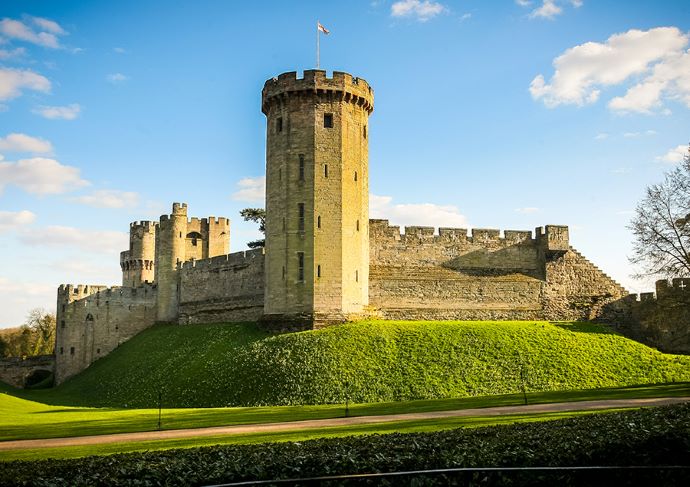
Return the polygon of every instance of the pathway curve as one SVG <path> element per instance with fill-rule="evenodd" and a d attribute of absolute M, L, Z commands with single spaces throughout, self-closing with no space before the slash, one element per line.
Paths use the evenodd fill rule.
<path fill-rule="evenodd" d="M 242 425 L 125 433 L 74 437 L 7 441 L 0 442 L 0 451 L 24 449 L 67 447 L 114 443 L 216 436 L 290 431 L 401 421 L 480 416 L 497 416 L 515 414 L 529 414 L 557 412 L 595 410 L 614 408 L 629 408 L 658 406 L 690 402 L 690 397 L 671 397 L 667 398 L 654 398 L 599 400 L 512 406 L 491 407 L 456 410 L 353 417 Z"/>

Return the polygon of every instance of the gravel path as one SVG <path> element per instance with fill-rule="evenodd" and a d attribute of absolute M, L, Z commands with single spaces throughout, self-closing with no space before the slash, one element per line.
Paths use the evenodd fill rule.
<path fill-rule="evenodd" d="M 567 402 L 558 403 L 494 407 L 441 411 L 341 418 L 227 426 L 187 429 L 125 433 L 75 437 L 6 441 L 0 442 L 0 451 L 24 449 L 47 448 L 93 445 L 100 444 L 213 436 L 292 431 L 344 426 L 414 420 L 480 416 L 497 416 L 515 414 L 529 414 L 570 411 L 580 411 L 616 408 L 632 408 L 668 405 L 690 401 L 690 397 L 672 397 L 666 398 L 622 399 Z"/>

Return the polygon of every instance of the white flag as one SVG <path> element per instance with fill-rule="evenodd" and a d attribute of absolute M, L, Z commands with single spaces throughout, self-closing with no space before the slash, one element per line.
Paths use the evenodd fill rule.
<path fill-rule="evenodd" d="M 327 35 L 331 32 L 325 28 L 320 22 L 317 22 L 317 26 L 318 30 L 322 32 L 326 35 Z"/>

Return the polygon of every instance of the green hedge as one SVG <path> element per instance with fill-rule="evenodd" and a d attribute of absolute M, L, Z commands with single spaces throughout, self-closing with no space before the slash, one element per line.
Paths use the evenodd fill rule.
<path fill-rule="evenodd" d="M 690 357 L 667 355 L 611 332 L 604 326 L 582 323 L 513 322 L 362 322 L 313 331 L 269 336 L 252 324 L 228 325 L 157 326 L 145 331 L 56 390 L 31 397 L 37 401 L 81 405 L 143 407 L 155 407 L 161 389 L 165 407 L 187 407 L 285 405 L 343 403 L 347 395 L 351 402 L 372 402 L 486 395 L 521 392 L 523 377 L 527 391 L 569 390 L 690 380 Z"/>
<path fill-rule="evenodd" d="M 3 485 L 71 486 L 112 485 L 160 486 L 167 485 L 203 485 L 261 479 L 293 478 L 343 474 L 385 472 L 464 467 L 679 465 L 690 467 L 690 404 L 616 413 L 602 413 L 561 420 L 419 434 L 394 434 L 314 440 L 304 442 L 212 447 L 64 460 L 0 463 L 0 475 Z M 540 473 L 485 473 L 460 476 L 400 478 L 390 480 L 390 485 L 470 485 L 528 485 L 689 485 L 690 473 L 689 469 L 677 471 L 622 471 L 577 475 L 570 472 Z"/>

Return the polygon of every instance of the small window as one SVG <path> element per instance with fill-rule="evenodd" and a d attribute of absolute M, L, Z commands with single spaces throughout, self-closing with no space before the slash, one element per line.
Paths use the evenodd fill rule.
<path fill-rule="evenodd" d="M 283 128 L 283 118 L 278 116 L 276 124 L 276 128 L 278 133 L 282 132 Z"/>
<path fill-rule="evenodd" d="M 355 182 L 358 181 L 358 175 L 356 170 L 354 173 L 354 180 Z"/>
<path fill-rule="evenodd" d="M 324 166 L 324 177 L 327 178 L 328 178 L 328 166 L 326 163 Z"/>
<path fill-rule="evenodd" d="M 356 223 L 356 231 L 358 231 L 358 233 L 360 229 L 359 220 L 357 220 Z"/>
<path fill-rule="evenodd" d="M 305 159 L 303 154 L 299 154 L 299 180 L 304 182 L 305 178 Z"/>
<path fill-rule="evenodd" d="M 318 216 L 317 219 L 317 228 L 321 228 L 321 216 Z"/>
<path fill-rule="evenodd" d="M 304 280 L 304 252 L 297 252 L 298 260 L 298 281 L 303 282 Z"/>
<path fill-rule="evenodd" d="M 60 354 L 63 355 L 64 353 L 64 348 L 62 347 L 60 347 Z"/>
<path fill-rule="evenodd" d="M 355 279 L 357 283 L 359 281 L 358 276 L 358 270 L 356 270 L 355 273 Z"/>
<path fill-rule="evenodd" d="M 363 138 L 366 139 L 367 137 L 367 127 L 365 124 L 363 127 Z"/>
<path fill-rule="evenodd" d="M 75 353 L 75 347 L 70 347 L 70 355 L 74 355 Z"/>
<path fill-rule="evenodd" d="M 279 168 L 279 181 L 282 181 L 282 168 Z"/>
<path fill-rule="evenodd" d="M 61 328 L 65 328 L 66 326 L 65 322 L 63 319 L 60 324 L 61 326 Z"/>
<path fill-rule="evenodd" d="M 317 277 L 320 278 L 321 276 L 321 267 L 319 264 L 317 267 Z"/>
<path fill-rule="evenodd" d="M 331 113 L 325 113 L 324 116 L 324 128 L 332 128 L 333 126 L 333 114 Z"/>
<path fill-rule="evenodd" d="M 286 229 L 286 221 L 284 216 L 282 219 L 282 230 L 285 231 Z"/>
<path fill-rule="evenodd" d="M 65 312 L 66 308 L 66 305 L 64 304 L 62 304 L 62 312 Z"/>
<path fill-rule="evenodd" d="M 98 347 L 96 353 L 99 354 L 100 354 L 101 349 L 99 348 Z"/>
<path fill-rule="evenodd" d="M 286 269 L 284 265 L 282 268 L 282 279 L 285 280 L 286 273 Z"/>
<path fill-rule="evenodd" d="M 304 203 L 299 203 L 298 206 L 298 229 L 303 232 L 305 229 L 305 210 Z"/>

